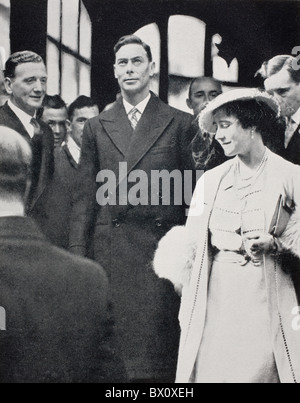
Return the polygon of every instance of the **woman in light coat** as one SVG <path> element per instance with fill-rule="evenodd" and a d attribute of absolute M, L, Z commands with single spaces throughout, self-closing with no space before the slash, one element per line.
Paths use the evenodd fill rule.
<path fill-rule="evenodd" d="M 171 280 L 182 293 L 180 317 L 181 339 L 177 375 L 177 383 L 298 383 L 300 379 L 300 331 L 297 325 L 298 305 L 294 287 L 289 273 L 282 266 L 281 257 L 284 252 L 300 256 L 300 168 L 282 159 L 267 149 L 264 144 L 283 129 L 277 104 L 270 96 L 253 89 L 232 90 L 220 96 L 210 103 L 200 116 L 200 126 L 203 131 L 214 131 L 227 156 L 235 158 L 204 174 L 197 185 L 192 202 L 186 227 L 175 227 L 161 241 L 154 260 L 154 267 L 159 276 Z"/>

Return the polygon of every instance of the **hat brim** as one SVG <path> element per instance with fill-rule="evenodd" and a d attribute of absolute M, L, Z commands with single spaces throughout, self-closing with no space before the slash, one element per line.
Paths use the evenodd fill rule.
<path fill-rule="evenodd" d="M 270 108 L 276 112 L 277 116 L 280 116 L 280 106 L 278 102 L 271 96 L 268 93 L 260 91 L 257 89 L 234 89 L 220 95 L 208 104 L 204 110 L 200 113 L 199 118 L 199 124 L 200 128 L 203 133 L 209 133 L 213 134 L 216 132 L 214 122 L 214 112 L 221 107 L 229 103 L 236 101 L 257 100 L 267 104 Z"/>

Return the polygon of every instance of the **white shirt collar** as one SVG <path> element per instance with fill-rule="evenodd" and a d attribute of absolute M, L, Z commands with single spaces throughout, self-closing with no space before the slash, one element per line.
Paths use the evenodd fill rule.
<path fill-rule="evenodd" d="M 296 124 L 297 122 L 298 127 L 300 124 L 300 107 L 297 111 L 291 118 Z"/>
<path fill-rule="evenodd" d="M 32 116 L 31 116 L 13 104 L 11 100 L 8 100 L 8 105 L 13 112 L 14 112 L 21 122 L 32 139 L 34 135 L 34 128 L 31 124 L 30 121 L 31 123 Z"/>
<path fill-rule="evenodd" d="M 141 115 L 143 114 L 150 100 L 151 96 L 150 92 L 147 97 L 141 102 L 138 105 L 134 106 L 129 103 L 123 98 L 123 104 L 127 115 L 135 108 L 139 111 Z"/>
<path fill-rule="evenodd" d="M 73 158 L 77 164 L 79 164 L 81 153 L 81 148 L 79 147 L 71 136 L 69 136 L 67 142 L 67 146 Z"/>

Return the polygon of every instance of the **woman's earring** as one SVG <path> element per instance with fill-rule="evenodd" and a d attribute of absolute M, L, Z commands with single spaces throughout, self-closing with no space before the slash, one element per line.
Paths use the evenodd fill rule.
<path fill-rule="evenodd" d="M 253 141 L 254 137 L 254 130 L 251 130 L 251 138 Z"/>

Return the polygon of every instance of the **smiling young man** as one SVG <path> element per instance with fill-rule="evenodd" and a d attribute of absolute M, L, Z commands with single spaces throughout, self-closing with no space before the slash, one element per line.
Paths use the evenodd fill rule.
<path fill-rule="evenodd" d="M 96 204 L 96 195 L 99 185 L 95 182 L 99 171 L 111 173 L 115 178 L 120 178 L 121 164 L 127 163 L 128 175 L 132 172 L 142 172 L 150 179 L 153 170 L 171 172 L 175 170 L 193 169 L 189 146 L 193 136 L 191 129 L 192 116 L 172 108 L 162 102 L 157 96 L 150 92 L 150 84 L 155 68 L 150 47 L 135 36 L 128 36 L 120 39 L 115 47 L 115 59 L 114 72 L 119 84 L 122 96 L 111 108 L 86 123 L 84 131 L 81 158 L 78 171 L 78 181 L 71 223 L 70 248 L 74 253 L 87 254 L 88 240 L 92 241 L 95 260 L 101 262 L 110 277 L 112 298 L 116 316 L 116 327 L 121 339 L 123 354 L 131 381 L 174 382 L 175 376 L 179 336 L 178 310 L 179 300 L 170 284 L 156 277 L 151 266 L 157 243 L 170 227 L 185 222 L 185 206 L 171 201 L 170 205 L 162 205 L 164 195 L 157 189 L 160 205 L 131 205 L 123 200 L 133 188 L 134 183 L 128 183 L 128 192 L 122 192 L 127 181 L 126 176 L 119 180 L 109 197 L 116 193 L 121 195 L 122 201 L 101 206 Z M 151 192 L 150 180 L 146 190 Z M 175 191 L 171 183 L 171 194 Z"/>
<path fill-rule="evenodd" d="M 34 52 L 28 51 L 14 53 L 7 61 L 5 67 L 5 87 L 10 98 L 6 104 L 0 109 L 0 125 L 8 127 L 14 130 L 23 136 L 31 146 L 33 155 L 32 168 L 32 185 L 26 208 L 28 214 L 39 220 L 43 215 L 43 198 L 47 186 L 52 176 L 54 167 L 53 156 L 53 136 L 49 127 L 44 123 L 36 119 L 37 110 L 41 108 L 44 97 L 46 93 L 47 77 L 46 68 L 42 58 Z"/>

